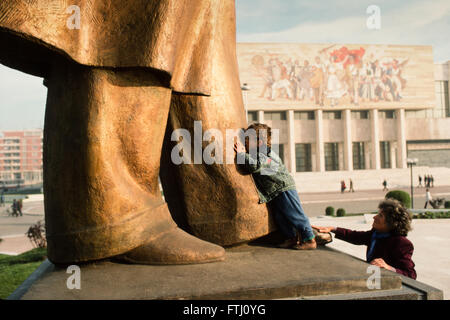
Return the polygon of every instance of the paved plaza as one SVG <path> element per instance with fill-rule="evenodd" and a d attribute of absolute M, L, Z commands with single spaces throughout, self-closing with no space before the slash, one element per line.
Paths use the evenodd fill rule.
<path fill-rule="evenodd" d="M 450 271 L 448 267 L 450 263 L 450 219 L 420 220 L 414 219 L 413 228 L 408 237 L 413 243 L 415 247 L 413 258 L 418 276 L 417 280 L 443 290 L 445 299 L 450 299 Z M 331 205 L 336 209 L 341 207 L 350 213 L 375 211 L 378 204 L 384 197 L 385 192 L 377 190 L 341 194 L 337 192 L 319 193 L 308 193 L 300 194 L 305 210 L 310 218 L 313 225 L 324 226 L 337 226 L 349 228 L 356 230 L 370 230 L 373 215 L 346 217 L 324 217 L 325 207 Z M 18 254 L 32 249 L 32 245 L 24 234 L 32 224 L 44 219 L 43 196 L 35 195 L 24 201 L 23 217 L 6 217 L 4 208 L 0 208 L 0 236 L 3 240 L 0 244 L 0 253 L 7 254 Z M 329 246 L 364 260 L 366 247 L 352 245 L 335 239 Z M 434 196 L 445 197 L 450 200 L 450 187 L 436 187 L 431 190 Z M 414 199 L 416 208 L 423 208 L 424 200 L 424 189 L 415 189 L 415 195 Z"/>
<path fill-rule="evenodd" d="M 351 193 L 347 191 L 343 193 L 338 192 L 306 193 L 300 193 L 300 198 L 305 211 L 309 217 L 314 217 L 326 214 L 324 209 L 328 206 L 333 206 L 335 211 L 339 208 L 344 208 L 347 213 L 364 213 L 372 211 L 375 212 L 380 201 L 384 199 L 386 192 L 380 189 L 376 190 L 364 190 Z M 445 198 L 450 202 L 450 186 L 441 186 L 439 187 L 429 188 L 433 198 Z M 416 188 L 414 190 L 414 209 L 423 209 L 425 202 L 425 188 Z M 409 188 L 401 187 L 394 190 L 402 190 L 411 193 Z"/>

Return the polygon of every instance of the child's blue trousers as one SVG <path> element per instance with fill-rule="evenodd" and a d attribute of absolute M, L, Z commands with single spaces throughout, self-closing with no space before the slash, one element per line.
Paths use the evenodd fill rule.
<path fill-rule="evenodd" d="M 275 220 L 282 233 L 289 238 L 293 238 L 297 236 L 297 231 L 300 233 L 302 241 L 307 241 L 312 239 L 315 237 L 308 218 L 304 212 L 298 194 L 296 190 L 288 190 L 280 194 L 272 200 L 268 202 L 269 207 L 275 218 Z"/>

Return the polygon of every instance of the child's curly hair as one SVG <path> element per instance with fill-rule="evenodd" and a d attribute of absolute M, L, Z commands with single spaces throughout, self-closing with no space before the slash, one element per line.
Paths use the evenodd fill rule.
<path fill-rule="evenodd" d="M 267 147 L 271 148 L 271 129 L 268 125 L 260 123 L 251 123 L 246 130 L 252 129 L 255 130 L 257 138 L 265 143 Z"/>
<path fill-rule="evenodd" d="M 412 230 L 411 223 L 412 219 L 410 214 L 407 210 L 398 200 L 392 199 L 388 199 L 381 202 L 378 207 L 385 215 L 386 222 L 390 229 L 392 233 L 397 235 L 406 236 L 408 232 Z"/>

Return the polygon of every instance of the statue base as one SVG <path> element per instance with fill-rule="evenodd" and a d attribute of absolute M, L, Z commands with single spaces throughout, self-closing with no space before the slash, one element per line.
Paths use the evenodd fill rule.
<path fill-rule="evenodd" d="M 39 300 L 46 299 L 131 299 L 415 299 L 443 299 L 442 291 L 387 270 L 380 269 L 379 288 L 372 288 L 377 282 L 373 280 L 374 274 L 368 270 L 369 265 L 361 260 L 327 247 L 321 247 L 312 251 L 300 251 L 289 249 L 280 249 L 264 245 L 242 245 L 244 246 L 226 249 L 226 261 L 205 264 L 160 266 L 154 265 L 131 265 L 105 261 L 80 265 L 80 289 L 69 289 L 74 273 L 67 273 L 67 268 L 57 267 L 47 260 L 8 298 L 13 299 Z"/>

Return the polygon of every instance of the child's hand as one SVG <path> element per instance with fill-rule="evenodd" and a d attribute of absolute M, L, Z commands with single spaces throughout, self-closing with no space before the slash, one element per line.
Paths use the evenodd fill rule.
<path fill-rule="evenodd" d="M 235 152 L 240 153 L 245 153 L 246 151 L 245 147 L 238 141 L 236 143 L 235 141 L 234 148 Z"/>

